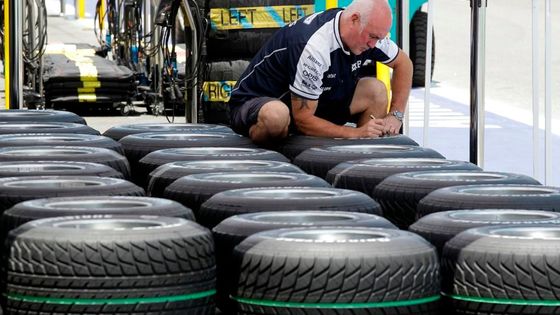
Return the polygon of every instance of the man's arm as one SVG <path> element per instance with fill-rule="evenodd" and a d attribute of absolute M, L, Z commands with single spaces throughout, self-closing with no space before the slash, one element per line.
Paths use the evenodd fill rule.
<path fill-rule="evenodd" d="M 404 113 L 406 109 L 406 107 L 412 84 L 413 68 L 411 60 L 400 48 L 396 59 L 387 65 L 393 69 L 393 73 L 391 83 L 392 96 L 391 101 L 390 112 L 397 110 Z M 388 115 L 386 118 L 386 132 L 390 134 L 397 134 L 402 124 L 402 123 L 392 115 Z"/>
<path fill-rule="evenodd" d="M 380 120 L 372 120 L 366 124 L 358 128 L 340 126 L 332 123 L 324 119 L 314 116 L 318 105 L 318 101 L 305 99 L 292 94 L 291 100 L 292 112 L 295 124 L 299 131 L 310 136 L 348 138 L 365 138 L 382 136 L 383 130 L 383 126 Z"/>

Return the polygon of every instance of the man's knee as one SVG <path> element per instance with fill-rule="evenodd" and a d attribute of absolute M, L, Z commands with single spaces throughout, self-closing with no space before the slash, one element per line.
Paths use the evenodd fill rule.
<path fill-rule="evenodd" d="M 287 136 L 288 127 L 290 122 L 290 118 L 289 111 L 288 107 L 283 102 L 279 101 L 272 101 L 263 105 L 259 112 L 258 119 L 258 123 L 262 123 L 271 137 L 283 137 Z"/>
<path fill-rule="evenodd" d="M 375 78 L 371 77 L 363 78 L 359 81 L 356 91 L 365 94 L 368 98 L 373 99 L 379 101 L 386 100 L 388 99 L 387 92 L 387 88 L 383 82 Z"/>
<path fill-rule="evenodd" d="M 369 113 L 373 113 L 376 117 L 386 113 L 386 109 L 388 102 L 388 96 L 386 87 L 384 83 L 374 78 L 366 77 L 368 78 L 363 78 L 358 82 L 351 105 L 351 113 L 354 114 L 367 112 Z"/>

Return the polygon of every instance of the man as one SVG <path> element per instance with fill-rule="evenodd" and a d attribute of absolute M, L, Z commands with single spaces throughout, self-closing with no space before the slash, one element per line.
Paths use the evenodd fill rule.
<path fill-rule="evenodd" d="M 306 135 L 328 137 L 355 138 L 377 137 L 387 134 L 396 134 L 400 129 L 412 81 L 412 62 L 387 36 L 392 22 L 392 12 L 386 0 L 355 0 L 345 9 L 333 9 L 307 16 L 280 29 L 258 52 L 233 89 L 229 103 L 232 126 L 235 131 L 248 136 L 256 143 L 264 144 L 286 137 L 292 128 Z M 377 60 L 393 68 L 391 107 L 387 115 L 388 96 L 384 84 L 373 77 L 364 76 L 361 70 L 373 66 Z M 356 128 L 343 125 L 349 121 L 357 122 Z"/>

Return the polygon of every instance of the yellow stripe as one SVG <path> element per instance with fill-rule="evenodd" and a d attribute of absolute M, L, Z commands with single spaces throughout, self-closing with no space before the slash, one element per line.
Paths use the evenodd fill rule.
<path fill-rule="evenodd" d="M 329 9 L 338 7 L 338 0 L 326 0 L 326 9 Z"/>
<path fill-rule="evenodd" d="M 5 0 L 4 3 L 4 54 L 5 58 L 4 62 L 5 76 L 5 105 L 6 109 L 10 109 L 11 93 L 10 95 L 11 85 L 11 74 L 9 70 L 10 60 L 9 48 L 10 46 L 10 36 L 9 27 L 10 23 L 9 14 L 10 8 L 9 3 L 10 5 L 10 0 Z"/>
<path fill-rule="evenodd" d="M 102 84 L 98 81 L 84 81 L 83 84 L 83 88 L 99 88 L 101 85 Z"/>
<path fill-rule="evenodd" d="M 96 95 L 94 94 L 78 94 L 79 102 L 96 102 Z"/>
<path fill-rule="evenodd" d="M 85 0 L 77 0 L 76 3 L 76 13 L 79 19 L 81 19 L 85 18 Z"/>
<path fill-rule="evenodd" d="M 292 5 L 284 6 L 250 7 L 226 8 L 214 8 L 210 9 L 210 16 L 212 28 L 218 30 L 250 29 L 269 28 L 278 28 L 290 23 L 306 15 L 313 13 L 314 9 L 314 5 L 302 5 L 298 6 Z"/>
<path fill-rule="evenodd" d="M 232 89 L 235 85 L 236 81 L 210 81 L 203 83 L 203 93 L 205 101 L 214 102 L 225 102 L 229 101 Z"/>
<path fill-rule="evenodd" d="M 84 93 L 95 93 L 96 88 L 78 88 L 77 90 L 79 94 Z"/>

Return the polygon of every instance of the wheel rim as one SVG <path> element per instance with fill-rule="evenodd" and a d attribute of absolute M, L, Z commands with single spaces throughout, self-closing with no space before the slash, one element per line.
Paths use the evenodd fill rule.
<path fill-rule="evenodd" d="M 389 239 L 389 234 L 381 231 L 352 230 L 350 229 L 318 229 L 316 230 L 299 230 L 283 231 L 277 235 L 283 239 L 298 241 L 309 241 L 331 243 L 350 241 L 380 241 Z"/>
<path fill-rule="evenodd" d="M 490 235 L 528 239 L 551 239 L 560 240 L 560 227 L 554 227 L 540 226 L 538 227 L 514 227 L 494 228 L 489 231 Z"/>
<path fill-rule="evenodd" d="M 151 203 L 138 201 L 110 200 L 112 201 L 92 200 L 81 200 L 79 201 L 50 202 L 45 204 L 44 203 L 44 207 L 51 209 L 77 209 L 84 210 L 97 209 L 104 210 L 111 209 L 134 208 L 148 208 L 154 205 Z"/>
<path fill-rule="evenodd" d="M 538 195 L 542 195 L 544 196 L 558 193 L 556 190 L 544 188 L 530 187 L 497 187 L 493 186 L 491 187 L 470 187 L 462 188 L 461 192 L 469 194 L 485 195 L 508 196 L 512 197 L 513 196 Z"/>
<path fill-rule="evenodd" d="M 361 153 L 376 152 L 401 152 L 414 150 L 418 147 L 410 147 L 394 145 L 347 145 L 345 146 L 335 146 L 329 147 L 328 151 L 345 152 L 357 152 Z"/>
<path fill-rule="evenodd" d="M 335 191 L 330 191 L 315 189 L 304 190 L 300 189 L 291 189 L 268 189 L 247 191 L 243 193 L 243 196 L 252 198 L 271 199 L 291 199 L 314 198 L 326 198 L 333 197 L 339 195 L 339 193 Z"/>
<path fill-rule="evenodd" d="M 441 172 L 421 173 L 412 175 L 413 178 L 428 180 L 447 181 L 493 181 L 507 178 L 507 176 L 503 174 L 492 173 L 470 172 Z"/>
<path fill-rule="evenodd" d="M 121 220 L 109 219 L 103 219 L 99 220 L 74 220 L 55 223 L 54 226 L 58 228 L 74 229 L 89 230 L 121 230 L 144 229 L 154 228 L 164 226 L 165 224 L 160 222 L 144 220 L 129 220 L 125 219 Z"/>
<path fill-rule="evenodd" d="M 475 210 L 455 211 L 449 214 L 450 218 L 458 220 L 465 220 L 477 222 L 505 223 L 508 222 L 519 222 L 540 221 L 558 219 L 558 216 L 552 213 L 536 213 L 532 211 L 512 210 L 504 209 L 506 210 Z"/>
<path fill-rule="evenodd" d="M 200 155 L 202 156 L 207 155 L 233 154 L 252 153 L 257 151 L 253 149 L 239 148 L 231 148 L 227 147 L 221 148 L 217 147 L 207 148 L 180 148 L 166 149 L 168 152 L 177 154 Z"/>
<path fill-rule="evenodd" d="M 337 214 L 308 213 L 296 211 L 292 213 L 279 213 L 259 214 L 252 217 L 254 221 L 264 222 L 271 223 L 285 223 L 307 225 L 312 225 L 317 223 L 330 222 L 334 221 L 339 222 L 350 221 L 354 219 L 352 215 Z"/>

